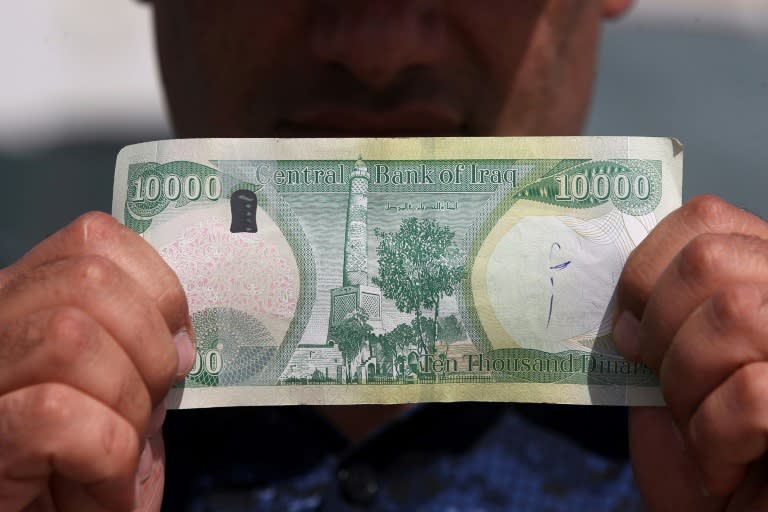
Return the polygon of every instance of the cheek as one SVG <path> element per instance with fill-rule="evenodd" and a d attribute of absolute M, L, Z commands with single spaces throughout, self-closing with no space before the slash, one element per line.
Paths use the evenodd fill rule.
<path fill-rule="evenodd" d="M 468 18 L 477 24 L 471 34 L 474 48 L 490 78 L 495 84 L 500 99 L 491 130 L 500 135 L 572 135 L 580 131 L 590 93 L 600 16 L 598 3 L 558 1 L 556 2 L 509 2 L 504 16 L 491 17 L 480 13 Z M 487 30 L 476 30 L 484 24 Z"/>
<path fill-rule="evenodd" d="M 449 13 L 459 44 L 466 50 L 473 67 L 477 72 L 478 88 L 483 91 L 483 102 L 474 105 L 475 131 L 484 134 L 521 135 L 529 133 L 531 122 L 525 112 L 531 112 L 531 117 L 541 109 L 542 79 L 545 70 L 550 68 L 553 54 L 547 20 L 548 2 L 526 0 L 503 2 L 495 0 L 480 0 L 476 2 L 451 2 Z"/>
<path fill-rule="evenodd" d="M 448 10 L 459 37 L 470 52 L 478 67 L 482 68 L 495 83 L 508 83 L 514 79 L 521 64 L 529 52 L 532 40 L 545 13 L 546 3 L 539 0 L 517 0 L 513 2 L 494 0 L 477 0 L 473 2 L 457 1 L 451 2 Z"/>
<path fill-rule="evenodd" d="M 290 45 L 300 36 L 296 34 L 300 29 L 295 17 L 273 8 L 253 9 L 247 16 L 233 16 L 217 27 L 209 29 L 215 39 L 204 48 L 207 75 L 204 80 L 210 88 L 207 100 L 217 103 L 216 126 L 228 126 L 239 133 L 246 124 L 253 130 L 254 110 L 262 117 L 269 115 L 269 95 L 267 91 L 272 84 L 281 81 L 282 65 L 293 58 L 286 56 L 295 50 Z M 292 24 L 285 21 L 292 20 Z"/>
<path fill-rule="evenodd" d="M 157 8 L 158 43 L 170 106 L 178 132 L 182 135 L 206 136 L 264 136 L 268 126 L 269 106 L 268 96 L 263 89 L 279 79 L 281 61 L 285 63 L 287 53 L 295 51 L 295 42 L 300 41 L 303 21 L 306 17 L 305 2 L 294 0 L 275 2 L 247 0 L 223 0 L 216 2 L 191 2 L 182 7 Z M 194 109 L 194 116 L 186 114 Z"/>

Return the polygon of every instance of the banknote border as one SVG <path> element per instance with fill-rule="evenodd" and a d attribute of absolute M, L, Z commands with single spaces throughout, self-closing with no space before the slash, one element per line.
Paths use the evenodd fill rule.
<path fill-rule="evenodd" d="M 388 386 L 385 394 L 380 386 L 343 385 L 339 386 L 314 385 L 298 386 L 260 386 L 227 388 L 225 392 L 216 388 L 172 389 L 167 399 L 168 409 L 204 408 L 242 406 L 294 405 L 322 405 L 387 404 L 441 402 L 506 402 L 551 403 L 583 405 L 642 406 L 663 406 L 664 402 L 660 390 L 653 387 L 626 387 L 615 385 L 607 386 L 564 384 L 554 386 L 546 384 L 518 383 L 481 383 L 459 385 L 421 384 Z"/>
<path fill-rule="evenodd" d="M 330 144 L 313 144 L 311 140 L 250 139 L 247 151 L 236 151 L 246 139 L 218 139 L 150 142 L 126 147 L 118 154 L 113 202 L 113 215 L 125 222 L 124 211 L 116 207 L 126 200 L 119 179 L 124 167 L 137 155 L 147 152 L 154 153 L 155 160 L 162 161 L 167 154 L 188 148 L 191 154 L 201 152 L 208 161 L 235 151 L 239 158 L 250 159 L 250 152 L 276 149 L 273 158 L 314 159 L 322 158 L 325 151 L 336 159 L 346 151 L 352 159 L 360 150 L 361 145 L 371 150 L 370 158 L 393 151 L 415 153 L 411 158 L 449 158 L 460 151 L 463 158 L 494 152 L 499 157 L 512 156 L 523 159 L 528 154 L 535 159 L 543 146 L 547 155 L 553 152 L 573 158 L 583 155 L 594 158 L 622 147 L 628 158 L 641 150 L 645 159 L 657 155 L 670 159 L 676 173 L 664 174 L 663 181 L 679 192 L 682 187 L 682 146 L 676 139 L 647 137 L 544 137 L 531 138 L 433 139 L 424 144 L 422 139 L 346 139 Z M 384 395 L 380 386 L 337 386 L 313 385 L 289 387 L 263 386 L 232 388 L 174 389 L 169 396 L 169 407 L 174 408 L 209 407 L 243 405 L 393 403 L 467 401 L 529 402 L 619 405 L 659 405 L 664 403 L 657 388 L 626 388 L 622 386 L 602 386 L 496 383 L 464 384 L 460 387 L 434 384 L 391 386 Z M 580 145 L 588 138 L 600 149 L 587 152 Z M 679 206 L 679 200 L 673 202 L 672 207 Z"/>

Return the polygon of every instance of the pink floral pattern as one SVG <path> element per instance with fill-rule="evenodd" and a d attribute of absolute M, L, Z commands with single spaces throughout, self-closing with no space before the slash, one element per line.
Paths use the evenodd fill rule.
<path fill-rule="evenodd" d="M 188 227 L 176 241 L 160 250 L 160 254 L 176 272 L 187 294 L 192 313 L 213 307 L 229 307 L 261 316 L 268 314 L 283 318 L 290 318 L 295 312 L 299 286 L 298 277 L 291 263 L 281 256 L 279 246 L 260 236 L 246 233 L 230 233 L 228 224 L 222 219 L 213 219 L 207 222 Z"/>

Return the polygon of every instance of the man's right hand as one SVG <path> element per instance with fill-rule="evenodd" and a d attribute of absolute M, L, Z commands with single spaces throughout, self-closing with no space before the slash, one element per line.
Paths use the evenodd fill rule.
<path fill-rule="evenodd" d="M 88 213 L 46 240 L 13 265 L 0 271 L 0 510 L 13 512 L 23 510 L 81 512 L 100 511 L 159 510 L 162 496 L 163 472 L 161 426 L 164 415 L 164 399 L 172 383 L 190 369 L 193 359 L 192 330 L 184 291 L 174 273 L 145 241 L 106 214 Z"/>

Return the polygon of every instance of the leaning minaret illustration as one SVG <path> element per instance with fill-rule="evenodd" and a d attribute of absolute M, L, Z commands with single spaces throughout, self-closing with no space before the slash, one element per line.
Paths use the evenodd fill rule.
<path fill-rule="evenodd" d="M 336 325 L 356 308 L 364 309 L 369 318 L 369 323 L 377 334 L 382 332 L 381 315 L 381 293 L 378 287 L 369 285 L 368 264 L 368 192 L 370 177 L 366 163 L 360 157 L 350 175 L 346 217 L 341 288 L 331 289 L 331 308 L 329 322 L 329 327 Z"/>
<path fill-rule="evenodd" d="M 344 237 L 344 245 L 339 247 L 334 263 L 341 266 L 340 286 L 330 289 L 330 308 L 328 322 L 328 336 L 325 344 L 301 344 L 295 351 L 281 379 L 293 377 L 308 378 L 315 376 L 318 371 L 327 378 L 332 378 L 342 382 L 346 370 L 338 345 L 340 340 L 331 339 L 331 328 L 341 323 L 357 308 L 362 309 L 368 315 L 368 323 L 373 329 L 374 334 L 383 334 L 382 313 L 382 295 L 379 288 L 369 284 L 368 265 L 368 196 L 370 177 L 366 163 L 359 157 L 350 174 Z M 369 377 L 380 372 L 376 356 L 367 339 L 350 365 L 352 373 L 361 383 L 366 383 Z"/>
<path fill-rule="evenodd" d="M 343 276 L 342 286 L 359 285 L 368 285 L 368 280 L 367 259 L 368 261 L 367 240 L 368 189 L 370 177 L 366 164 L 359 158 L 350 177 L 345 240 Z"/>

